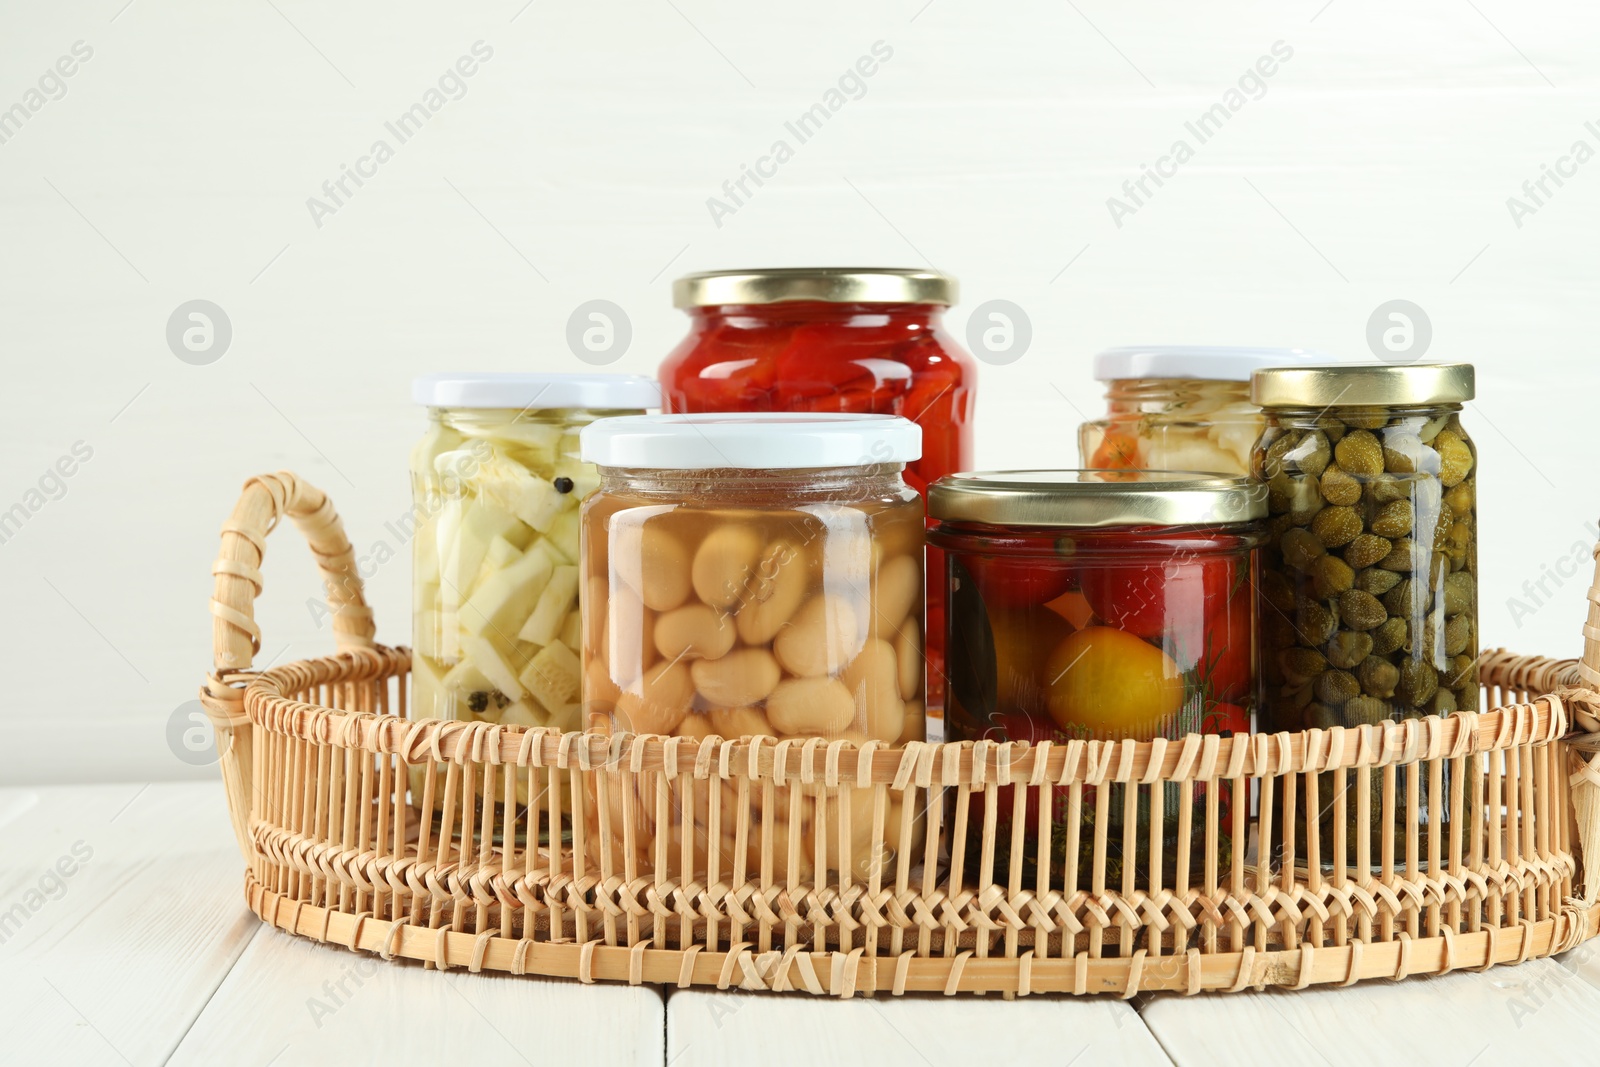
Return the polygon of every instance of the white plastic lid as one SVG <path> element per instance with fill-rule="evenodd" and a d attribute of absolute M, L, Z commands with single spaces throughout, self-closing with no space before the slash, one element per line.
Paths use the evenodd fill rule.
<path fill-rule="evenodd" d="M 910 462 L 922 456 L 922 435 L 920 426 L 899 416 L 837 413 L 756 413 L 668 414 L 603 418 L 581 429 L 580 458 L 597 466 L 671 470 L 744 469 L 798 469 Z"/>
<path fill-rule="evenodd" d="M 449 408 L 482 408 L 535 410 L 568 409 L 642 410 L 661 407 L 660 385 L 653 379 L 635 375 L 568 373 L 547 373 L 446 372 L 424 375 L 413 380 L 413 402 L 430 407 Z"/>
<path fill-rule="evenodd" d="M 1137 379 L 1167 379 L 1214 380 L 1248 382 L 1253 372 L 1258 369 L 1303 364 L 1340 362 L 1330 356 L 1307 349 L 1291 348 L 1174 345 L 1170 346 L 1134 346 L 1111 348 L 1098 353 L 1094 360 L 1094 377 L 1101 381 Z"/>

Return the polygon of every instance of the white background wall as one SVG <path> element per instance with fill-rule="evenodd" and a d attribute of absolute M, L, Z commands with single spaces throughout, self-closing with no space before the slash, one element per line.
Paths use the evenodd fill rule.
<path fill-rule="evenodd" d="M 412 375 L 441 368 L 583 370 L 563 339 L 572 308 L 600 296 L 627 309 L 635 337 L 615 369 L 649 373 L 685 328 L 667 285 L 681 271 L 723 266 L 837 263 L 931 264 L 959 276 L 964 297 L 949 319 L 959 336 L 980 301 L 1012 299 L 1032 317 L 1033 347 L 1015 364 L 982 368 L 979 465 L 1071 465 L 1076 422 L 1102 405 L 1088 360 L 1102 346 L 1143 341 L 1302 344 L 1362 357 L 1369 313 L 1393 297 L 1421 304 L 1435 332 L 1428 356 L 1477 362 L 1481 397 L 1466 417 L 1482 451 L 1484 643 L 1555 655 L 1577 654 L 1585 580 L 1570 579 L 1539 609 L 1512 617 L 1523 582 L 1568 559 L 1599 516 L 1593 243 L 1600 218 L 1600 160 L 1586 165 L 1518 228 L 1505 201 L 1581 139 L 1600 150 L 1600 12 L 1592 5 L 1478 0 L 1161 3 L 909 1 L 750 5 L 717 0 L 316 4 L 301 0 L 116 0 L 51 4 L 0 4 L 0 109 L 16 103 L 79 40 L 94 54 L 0 151 L 0 340 L 9 403 L 0 427 L 0 511 L 14 503 L 78 440 L 94 455 L 0 552 L 0 734 L 9 753 L 0 781 L 203 776 L 168 750 L 168 719 L 195 691 L 210 656 L 209 573 L 219 526 L 246 475 L 288 466 L 330 491 L 363 548 L 408 506 L 404 455 L 420 424 L 407 392 Z M 704 203 L 880 39 L 894 54 L 853 100 L 734 216 L 715 226 Z M 319 229 L 305 204 L 480 39 L 494 51 L 466 88 Z M 1294 56 L 1139 212 L 1114 225 L 1105 203 L 1280 40 Z M 332 648 L 304 604 L 319 592 L 305 551 L 286 530 L 271 544 L 264 655 L 298 659 Z M 225 308 L 234 338 L 220 361 L 188 366 L 167 348 L 166 321 L 178 304 L 199 297 Z M 370 582 L 384 639 L 407 640 L 408 563 L 402 554 Z"/>

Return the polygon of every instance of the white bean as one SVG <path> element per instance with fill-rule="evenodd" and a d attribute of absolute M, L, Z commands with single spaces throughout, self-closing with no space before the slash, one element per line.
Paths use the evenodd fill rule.
<path fill-rule="evenodd" d="M 841 679 L 853 696 L 859 722 L 863 722 L 867 736 L 889 743 L 896 741 L 903 731 L 904 703 L 899 693 L 898 674 L 895 652 L 887 641 L 875 638 L 868 641 L 866 646 L 841 675 Z"/>
<path fill-rule="evenodd" d="M 740 649 L 715 660 L 696 660 L 688 668 L 695 687 L 706 701 L 714 707 L 742 707 L 755 704 L 767 697 L 779 683 L 781 671 L 771 653 L 764 649 Z"/>
<path fill-rule="evenodd" d="M 792 675 L 807 677 L 833 674 L 845 666 L 860 648 L 856 615 L 850 602 L 843 597 L 833 594 L 819 594 L 803 605 L 773 640 L 773 651 L 780 665 Z"/>
<path fill-rule="evenodd" d="M 707 535 L 694 555 L 691 578 L 695 593 L 703 603 L 715 608 L 727 609 L 737 603 L 748 577 L 754 572 L 762 547 L 760 534 L 750 526 L 725 521 Z"/>
<path fill-rule="evenodd" d="M 731 618 L 703 604 L 691 603 L 661 614 L 657 619 L 654 628 L 654 642 L 656 648 L 664 658 L 671 660 L 683 658 L 717 659 L 729 652 L 736 641 L 735 628 Z"/>
<path fill-rule="evenodd" d="M 875 615 L 875 629 L 881 633 L 891 634 L 898 630 L 908 616 L 921 588 L 922 572 L 920 562 L 907 555 L 901 555 L 885 562 L 876 575 L 873 584 L 873 608 Z"/>
<path fill-rule="evenodd" d="M 766 710 L 768 719 L 781 735 L 831 736 L 849 727 L 856 720 L 856 703 L 851 691 L 838 679 L 827 677 L 789 678 L 779 683 L 767 699 Z"/>
<path fill-rule="evenodd" d="M 804 549 L 791 542 L 779 540 L 771 543 L 763 550 L 736 618 L 736 627 L 740 638 L 746 645 L 761 645 L 770 642 L 799 607 L 806 594 L 810 567 Z"/>
<path fill-rule="evenodd" d="M 617 715 L 621 728 L 639 734 L 670 734 L 681 722 L 688 712 L 694 697 L 694 689 L 687 667 L 681 662 L 664 661 L 645 673 L 644 677 L 623 691 L 617 701 Z"/>

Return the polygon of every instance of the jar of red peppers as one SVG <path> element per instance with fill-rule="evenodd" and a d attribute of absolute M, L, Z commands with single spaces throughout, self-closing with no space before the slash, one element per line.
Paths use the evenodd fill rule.
<path fill-rule="evenodd" d="M 955 280 L 932 271 L 882 268 L 794 268 L 704 272 L 679 278 L 674 285 L 674 304 L 691 314 L 691 331 L 660 367 L 664 412 L 844 412 L 900 415 L 922 426 L 923 457 L 906 465 L 905 481 L 921 493 L 938 478 L 973 466 L 972 427 L 976 366 L 943 327 L 943 313 L 956 298 Z M 942 591 L 936 584 L 929 589 L 927 612 L 930 726 L 936 733 L 943 700 Z M 939 572 L 938 552 L 929 550 L 930 573 Z"/>
<path fill-rule="evenodd" d="M 943 479 L 930 488 L 931 542 L 945 551 L 949 663 L 948 734 L 952 740 L 1172 739 L 1192 732 L 1229 733 L 1249 731 L 1256 697 L 1251 577 L 1266 510 L 1265 488 L 1243 479 L 1193 472 L 1103 471 L 1014 471 L 961 474 Z M 1066 844 L 1067 790 L 1060 789 L 1052 802 L 1051 884 L 1061 889 Z M 1004 880 L 1010 863 L 1012 800 L 1002 796 L 998 806 L 992 874 Z M 1138 871 L 1148 865 L 1148 824 L 1135 834 L 1138 855 L 1125 857 L 1114 847 L 1107 877 L 1119 881 L 1128 862 Z M 1036 813 L 1029 812 L 1024 867 L 1036 879 Z M 1123 800 L 1112 797 L 1110 841 L 1122 842 Z M 1162 818 L 1178 820 L 1181 800 L 1172 784 Z M 982 846 L 977 829 L 968 845 L 974 868 Z M 1077 835 L 1082 849 L 1090 848 L 1093 832 Z M 980 811 L 969 818 L 973 828 L 985 825 Z M 1088 876 L 1086 853 L 1075 869 Z M 1226 806 L 1220 826 L 1232 825 Z"/>

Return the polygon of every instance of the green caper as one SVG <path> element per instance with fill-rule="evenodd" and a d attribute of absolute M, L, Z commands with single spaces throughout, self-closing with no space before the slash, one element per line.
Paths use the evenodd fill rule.
<path fill-rule="evenodd" d="M 1475 481 L 1469 479 L 1462 482 L 1447 491 L 1444 496 L 1444 500 L 1456 515 L 1465 515 L 1470 513 L 1475 505 Z"/>
<path fill-rule="evenodd" d="M 1391 540 L 1406 536 L 1412 532 L 1414 517 L 1410 502 L 1401 500 L 1392 502 L 1383 506 L 1367 525 L 1372 533 Z"/>
<path fill-rule="evenodd" d="M 1346 548 L 1344 554 L 1344 560 L 1353 568 L 1358 570 L 1374 565 L 1387 556 L 1393 547 L 1387 538 L 1371 533 L 1363 533 L 1354 538 Z"/>
<path fill-rule="evenodd" d="M 1425 710 L 1429 714 L 1441 716 L 1447 715 L 1456 711 L 1457 707 L 1454 695 L 1451 690 L 1440 688 L 1429 701 Z"/>
<path fill-rule="evenodd" d="M 1320 478 L 1320 493 L 1329 504 L 1347 506 L 1355 505 L 1360 499 L 1362 491 L 1361 483 L 1349 474 L 1337 467 L 1328 467 Z"/>
<path fill-rule="evenodd" d="M 1385 474 L 1368 480 L 1365 489 L 1366 495 L 1373 501 L 1379 504 L 1408 499 L 1412 492 L 1412 482 L 1389 474 Z"/>
<path fill-rule="evenodd" d="M 1373 476 L 1383 473 L 1384 467 L 1382 447 L 1375 436 L 1366 430 L 1362 429 L 1347 433 L 1335 447 L 1334 454 L 1340 468 L 1351 475 L 1360 476 Z"/>
<path fill-rule="evenodd" d="M 1471 575 L 1466 573 L 1452 573 L 1444 579 L 1443 598 L 1446 615 L 1458 615 L 1469 610 L 1475 599 L 1475 583 Z"/>
<path fill-rule="evenodd" d="M 1299 605 L 1296 616 L 1296 629 L 1301 642 L 1309 646 L 1321 646 L 1331 638 L 1338 625 L 1338 620 L 1334 613 L 1317 601 L 1304 601 Z"/>
<path fill-rule="evenodd" d="M 1401 572 L 1411 572 L 1416 564 L 1418 554 L 1415 542 L 1409 538 L 1394 540 L 1390 552 L 1376 565 L 1384 569 Z"/>
<path fill-rule="evenodd" d="M 1311 648 L 1293 647 L 1279 653 L 1277 660 L 1286 678 L 1293 684 L 1303 685 L 1312 681 L 1323 674 L 1328 668 L 1328 661 L 1321 652 Z"/>
<path fill-rule="evenodd" d="M 1326 654 L 1327 660 L 1332 666 L 1343 669 L 1354 668 L 1368 657 L 1372 650 L 1373 640 L 1369 633 L 1342 631 L 1334 635 L 1328 644 Z"/>
<path fill-rule="evenodd" d="M 1311 703 L 1304 711 L 1303 718 L 1306 728 L 1327 729 L 1343 725 L 1342 719 L 1338 711 L 1324 704 L 1318 703 Z"/>
<path fill-rule="evenodd" d="M 1280 612 L 1291 613 L 1294 609 L 1295 597 L 1292 585 L 1281 572 L 1264 569 L 1261 575 L 1259 588 L 1262 599 L 1273 608 Z"/>
<path fill-rule="evenodd" d="M 1326 704 L 1337 706 L 1361 694 L 1361 686 L 1354 674 L 1344 670 L 1335 669 L 1324 672 L 1315 682 L 1315 690 L 1318 700 Z"/>
<path fill-rule="evenodd" d="M 1447 621 L 1444 631 L 1444 650 L 1452 656 L 1463 653 L 1470 644 L 1473 635 L 1471 617 L 1464 613 L 1453 616 Z"/>
<path fill-rule="evenodd" d="M 1373 646 L 1372 654 L 1386 656 L 1403 648 L 1409 639 L 1409 625 L 1405 618 L 1391 617 L 1372 632 Z"/>
<path fill-rule="evenodd" d="M 1285 470 L 1285 458 L 1303 438 L 1303 433 L 1296 431 L 1290 431 L 1277 438 L 1268 446 L 1265 456 L 1263 470 L 1269 480 L 1275 478 Z"/>
<path fill-rule="evenodd" d="M 1389 718 L 1388 707 L 1384 701 L 1375 698 L 1362 696 L 1353 698 L 1345 703 L 1341 710 L 1345 726 L 1350 727 L 1379 724 Z"/>
<path fill-rule="evenodd" d="M 1454 691 L 1456 703 L 1459 709 L 1475 711 L 1479 709 L 1480 687 L 1476 681 L 1471 681 L 1460 684 Z"/>
<path fill-rule="evenodd" d="M 1406 659 L 1399 666 L 1399 678 L 1396 687 L 1396 697 L 1404 705 L 1415 708 L 1423 705 L 1430 700 L 1438 689 L 1437 673 L 1432 664 L 1414 659 Z"/>
<path fill-rule="evenodd" d="M 1393 697 L 1399 678 L 1399 670 L 1393 663 L 1376 656 L 1369 656 L 1359 667 L 1357 674 L 1363 692 L 1369 696 L 1387 699 Z"/>
<path fill-rule="evenodd" d="M 1332 506 L 1320 510 L 1311 521 L 1311 529 L 1325 548 L 1334 548 L 1346 545 L 1362 532 L 1362 523 L 1359 515 L 1353 507 Z"/>
<path fill-rule="evenodd" d="M 1365 430 L 1375 430 L 1383 427 L 1388 423 L 1389 414 L 1387 409 L 1379 407 L 1358 407 L 1347 409 L 1341 412 L 1343 420 L 1347 425 Z"/>
<path fill-rule="evenodd" d="M 1473 467 L 1474 459 L 1471 448 L 1459 434 L 1451 430 L 1443 430 L 1437 436 L 1433 446 L 1438 452 L 1440 461 L 1439 480 L 1445 487 L 1452 487 L 1461 483 Z"/>
<path fill-rule="evenodd" d="M 1321 600 L 1331 599 L 1351 588 L 1354 580 L 1354 571 L 1346 562 L 1335 556 L 1325 555 L 1317 560 L 1310 572 L 1312 577 L 1314 594 Z"/>
<path fill-rule="evenodd" d="M 1350 589 L 1340 594 L 1338 600 L 1340 617 L 1345 625 L 1356 630 L 1366 631 L 1377 627 L 1386 621 L 1388 614 L 1384 606 L 1376 597 L 1357 589 Z"/>
<path fill-rule="evenodd" d="M 1293 529 L 1285 532 L 1279 542 L 1281 553 L 1286 564 L 1297 570 L 1304 571 L 1308 570 L 1316 560 L 1326 553 L 1323 544 L 1312 532 L 1301 529 Z"/>
<path fill-rule="evenodd" d="M 1398 573 L 1377 568 L 1368 568 L 1357 573 L 1353 583 L 1354 587 L 1370 594 L 1381 597 L 1392 589 L 1403 580 Z"/>
<path fill-rule="evenodd" d="M 1293 458 L 1297 463 L 1301 472 L 1316 479 L 1322 475 L 1327 467 L 1332 454 L 1332 448 L 1325 434 L 1319 431 L 1310 431 L 1294 452 Z"/>
<path fill-rule="evenodd" d="M 1458 688 L 1462 683 L 1476 680 L 1475 670 L 1476 659 L 1473 655 L 1455 655 L 1449 663 L 1444 684 L 1453 689 Z"/>

